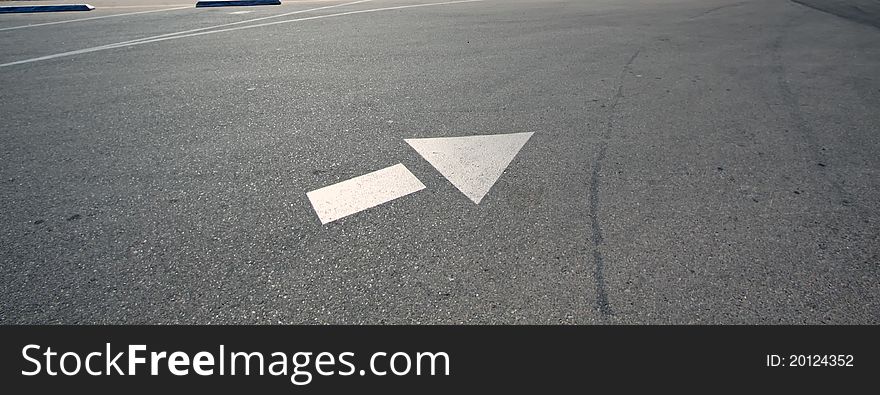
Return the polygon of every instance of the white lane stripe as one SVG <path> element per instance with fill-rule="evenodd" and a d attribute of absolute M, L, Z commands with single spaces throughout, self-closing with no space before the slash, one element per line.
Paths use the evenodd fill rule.
<path fill-rule="evenodd" d="M 58 21 L 25 25 L 2 28 L 0 28 L 0 31 L 5 31 L 12 30 L 35 27 L 53 25 L 69 23 L 86 21 L 133 15 L 162 12 L 195 8 L 191 6 L 185 6 L 152 10 L 116 14 L 106 15 L 84 18 L 73 19 Z"/>
<path fill-rule="evenodd" d="M 113 9 L 148 8 L 175 7 L 180 6 L 185 6 L 189 8 L 194 8 L 194 4 L 168 4 L 148 5 L 138 5 L 116 6 L 96 6 L 96 8 L 103 9 Z"/>
<path fill-rule="evenodd" d="M 306 193 L 322 224 L 326 224 L 342 218 L 424 189 L 425 185 L 419 180 L 402 163 Z"/>
<path fill-rule="evenodd" d="M 457 4 L 462 3 L 481 2 L 485 0 L 460 0 L 454 1 L 390 7 L 353 11 L 309 17 L 252 25 L 243 26 L 225 29 L 159 38 L 113 44 L 62 53 L 24 60 L 1 64 L 0 67 L 5 67 L 77 55 L 124 47 L 189 37 L 247 29 L 287 23 L 343 16 L 366 13 L 413 8 Z"/>
<path fill-rule="evenodd" d="M 319 7 L 262 17 L 244 20 L 207 27 L 188 30 L 164 34 L 138 39 L 105 45 L 99 47 L 115 47 L 143 41 L 150 41 L 166 37 L 188 34 L 224 27 L 237 25 L 277 18 L 298 14 L 312 12 L 327 9 L 340 7 L 373 1 L 374 0 L 358 0 L 356 1 Z"/>
<path fill-rule="evenodd" d="M 148 5 L 136 5 L 114 6 L 96 6 L 96 8 L 105 9 L 110 9 L 137 8 L 154 8 L 167 7 L 186 6 L 189 8 L 194 8 L 195 2 L 190 4 L 170 4 Z M 283 0 L 281 6 L 290 5 L 300 5 L 306 3 L 312 3 L 335 2 L 340 0 L 301 0 L 293 1 Z"/>
<path fill-rule="evenodd" d="M 228 14 L 232 15 L 236 15 L 247 14 L 252 12 L 254 11 L 234 11 L 236 12 L 231 12 Z"/>

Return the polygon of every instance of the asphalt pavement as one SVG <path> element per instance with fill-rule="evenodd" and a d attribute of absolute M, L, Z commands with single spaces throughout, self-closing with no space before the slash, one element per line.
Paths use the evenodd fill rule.
<path fill-rule="evenodd" d="M 880 317 L 880 31 L 876 1 L 762 0 L 468 0 L 287 1 L 277 6 L 196 9 L 192 1 L 95 0 L 92 11 L 0 16 L 0 323 L 120 323 L 575 324 L 878 324 Z M 323 204 L 309 198 L 331 196 Z"/>

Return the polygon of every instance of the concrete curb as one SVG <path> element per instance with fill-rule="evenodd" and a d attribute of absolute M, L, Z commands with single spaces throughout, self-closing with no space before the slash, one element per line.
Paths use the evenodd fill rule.
<path fill-rule="evenodd" d="M 7 13 L 26 13 L 49 12 L 85 11 L 90 11 L 96 8 L 88 4 L 66 4 L 64 5 L 49 5 L 27 6 L 0 6 L 0 14 Z"/>
<path fill-rule="evenodd" d="M 213 7 L 236 6 L 248 6 L 271 5 L 279 5 L 281 4 L 280 0 L 218 0 L 214 1 L 199 1 L 195 4 L 197 8 L 206 7 Z"/>

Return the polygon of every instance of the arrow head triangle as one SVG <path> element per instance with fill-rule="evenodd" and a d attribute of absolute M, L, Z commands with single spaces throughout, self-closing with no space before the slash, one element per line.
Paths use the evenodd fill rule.
<path fill-rule="evenodd" d="M 477 205 L 497 181 L 516 155 L 532 135 L 532 132 L 522 133 L 454 137 L 406 139 L 404 140 L 458 189 Z"/>

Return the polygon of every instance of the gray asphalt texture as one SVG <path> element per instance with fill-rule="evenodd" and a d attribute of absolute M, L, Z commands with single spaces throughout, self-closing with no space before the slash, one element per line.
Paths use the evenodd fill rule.
<path fill-rule="evenodd" d="M 869 23 L 787 0 L 547 0 L 487 1 L 346 15 L 177 39 L 4 67 L 0 75 L 0 323 L 308 323 L 427 323 L 878 324 L 880 313 L 880 29 Z M 239 9 L 189 9 L 0 31 L 0 63 L 332 4 L 325 2 L 247 8 L 252 14 L 230 15 Z M 536 132 L 479 206 L 467 199 L 402 140 L 406 138 L 459 136 L 518 132 Z M 376 170 L 402 162 L 427 186 L 425 190 L 322 226 L 306 197 L 306 192 Z M 112 13 L 96 9 L 88 14 L 0 15 L 0 28 Z M 420 3 L 430 0 L 377 0 L 275 20 Z M 858 18 L 877 21 L 880 15 L 864 11 Z"/>

